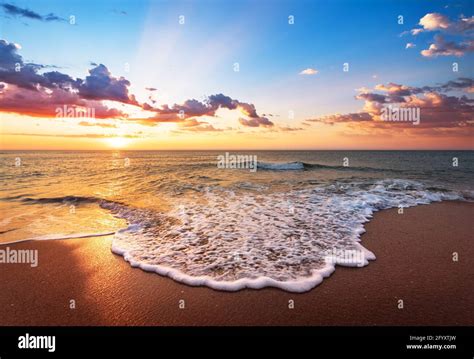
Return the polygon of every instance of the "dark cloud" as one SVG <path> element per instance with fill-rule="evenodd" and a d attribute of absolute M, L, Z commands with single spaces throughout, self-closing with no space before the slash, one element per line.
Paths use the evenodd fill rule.
<path fill-rule="evenodd" d="M 243 119 L 239 121 L 242 125 L 252 127 L 271 127 L 275 125 L 268 118 L 258 115 L 254 105 L 252 104 L 239 101 L 223 94 L 215 94 L 207 97 L 203 102 L 193 99 L 187 100 L 182 104 L 167 105 L 157 108 L 145 103 L 142 107 L 146 110 L 155 112 L 156 115 L 147 119 L 135 119 L 141 123 L 152 125 L 153 123 L 168 122 L 182 122 L 187 119 L 204 116 L 215 116 L 217 110 L 222 108 L 230 110 L 240 110 L 241 113 L 250 118 L 249 120 Z"/>
<path fill-rule="evenodd" d="M 434 43 L 431 44 L 428 49 L 421 51 L 421 54 L 426 57 L 449 56 L 453 56 L 460 57 L 465 55 L 466 53 L 474 51 L 474 40 L 469 40 L 464 42 L 458 43 L 454 41 L 446 41 L 441 35 L 437 35 L 434 39 Z"/>
<path fill-rule="evenodd" d="M 239 118 L 239 123 L 244 126 L 251 127 L 271 127 L 275 125 L 272 122 L 266 118 L 262 117 L 263 118 L 252 118 L 248 120 L 247 119 Z"/>
<path fill-rule="evenodd" d="M 373 93 L 363 93 L 356 96 L 357 99 L 361 99 L 369 101 L 381 103 L 385 103 L 387 97 L 384 95 Z"/>
<path fill-rule="evenodd" d="M 473 88 L 474 84 L 474 80 L 470 78 L 459 78 L 456 80 L 449 81 L 441 86 L 438 88 L 446 91 L 453 90 L 464 90 L 468 89 Z"/>
<path fill-rule="evenodd" d="M 271 127 L 275 124 L 267 118 L 263 116 L 258 115 L 254 104 L 247 103 L 236 100 L 222 94 L 216 94 L 208 97 L 208 103 L 211 108 L 215 111 L 220 108 L 225 108 L 231 110 L 237 109 L 250 118 L 249 120 L 243 119 L 239 119 L 239 121 L 242 125 L 252 127 Z"/>
<path fill-rule="evenodd" d="M 192 117 L 198 117 L 207 115 L 211 116 L 215 114 L 215 109 L 195 99 L 187 100 L 182 104 L 180 105 L 174 105 L 172 109 L 168 109 L 173 113 L 178 112 L 182 116 L 187 117 L 185 118 Z"/>
<path fill-rule="evenodd" d="M 307 122 L 318 122 L 332 125 L 337 123 L 352 122 L 361 122 L 372 121 L 373 117 L 369 113 L 365 112 L 360 112 L 356 113 L 342 114 L 337 114 L 325 116 L 318 118 L 304 120 Z"/>
<path fill-rule="evenodd" d="M 48 88 L 78 86 L 78 81 L 71 78 L 69 75 L 63 74 L 57 71 L 47 72 L 43 74 L 38 73 L 41 70 L 50 67 L 31 63 L 25 63 L 21 55 L 17 54 L 20 46 L 0 39 L 0 81 L 15 85 L 19 87 L 32 90 L 36 90 L 40 86 Z"/>
<path fill-rule="evenodd" d="M 86 100 L 106 100 L 115 101 L 127 104 L 139 105 L 133 96 L 129 94 L 128 89 L 130 82 L 122 77 L 119 78 L 113 77 L 107 67 L 101 64 L 95 67 L 89 71 L 89 75 L 84 79 L 74 79 L 68 75 L 58 71 L 54 71 L 42 73 L 39 71 L 49 66 L 40 65 L 29 63 L 25 63 L 21 55 L 18 54 L 19 45 L 0 40 L 0 81 L 17 86 L 17 87 L 35 91 L 42 91 L 43 87 L 51 90 L 59 88 L 73 93 L 77 93 L 80 98 Z"/>
<path fill-rule="evenodd" d="M 210 107 L 214 109 L 218 109 L 220 107 L 226 108 L 230 110 L 236 109 L 239 103 L 239 102 L 234 100 L 228 96 L 221 94 L 215 94 L 217 95 L 212 95 L 208 97 L 208 102 Z"/>
<path fill-rule="evenodd" d="M 74 80 L 73 78 L 66 74 L 57 71 L 53 71 L 51 72 L 47 72 L 42 75 L 47 81 L 46 82 L 47 86 L 45 87 L 52 87 L 69 88 L 71 87 L 76 88 L 81 82 L 81 80 Z"/>
<path fill-rule="evenodd" d="M 14 70 L 17 63 L 23 63 L 22 57 L 16 51 L 21 47 L 14 43 L 8 43 L 6 40 L 0 39 L 0 70 Z"/>
<path fill-rule="evenodd" d="M 110 100 L 130 104 L 139 105 L 133 95 L 129 95 L 128 87 L 130 86 L 130 82 L 126 79 L 122 77 L 118 78 L 113 77 L 108 69 L 105 65 L 101 64 L 88 71 L 89 75 L 78 86 L 79 93 L 84 99 L 103 100 Z"/>
<path fill-rule="evenodd" d="M 12 4 L 6 3 L 0 3 L 0 7 L 4 10 L 6 14 L 17 17 L 22 17 L 30 19 L 48 22 L 59 21 L 59 22 L 66 21 L 66 19 L 60 17 L 52 13 L 43 16 L 38 13 L 31 10 L 25 8 L 21 8 Z"/>

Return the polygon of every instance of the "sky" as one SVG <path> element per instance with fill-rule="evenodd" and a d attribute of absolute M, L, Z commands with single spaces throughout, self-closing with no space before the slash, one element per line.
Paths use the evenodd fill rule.
<path fill-rule="evenodd" d="M 474 149 L 474 28 L 473 5 L 471 1 L 284 1 L 271 0 L 251 1 L 198 0 L 194 1 L 110 1 L 0 0 L 0 149 L 213 149 Z"/>

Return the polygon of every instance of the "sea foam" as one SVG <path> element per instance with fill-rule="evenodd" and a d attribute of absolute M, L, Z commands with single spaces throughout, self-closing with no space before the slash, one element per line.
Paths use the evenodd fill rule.
<path fill-rule="evenodd" d="M 459 194 L 426 191 L 421 183 L 407 180 L 381 180 L 369 186 L 356 183 L 340 185 L 336 184 L 284 193 L 265 193 L 257 194 L 241 193 L 224 189 L 207 190 L 201 194 L 202 198 L 184 200 L 166 214 L 140 209 L 132 209 L 117 203 L 102 203 L 103 207 L 109 209 L 117 216 L 127 220 L 129 227 L 117 232 L 113 238 L 112 251 L 120 255 L 134 267 L 160 274 L 192 286 L 207 286 L 218 290 L 235 291 L 245 288 L 277 287 L 290 292 L 304 292 L 313 288 L 334 271 L 336 265 L 353 266 L 365 266 L 376 256 L 360 244 L 360 235 L 365 232 L 364 225 L 377 210 L 396 207 L 408 207 L 437 201 L 463 199 Z M 347 261 L 346 253 L 356 253 L 357 261 Z"/>

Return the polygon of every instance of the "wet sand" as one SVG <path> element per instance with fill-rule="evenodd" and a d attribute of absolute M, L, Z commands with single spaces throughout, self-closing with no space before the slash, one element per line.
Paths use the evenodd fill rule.
<path fill-rule="evenodd" d="M 338 266 L 332 275 L 311 291 L 302 294 L 290 293 L 272 288 L 234 292 L 220 292 L 204 287 L 191 287 L 177 283 L 170 279 L 132 267 L 120 257 L 110 252 L 111 236 L 57 241 L 24 242 L 8 246 L 13 249 L 39 249 L 39 266 L 33 269 L 27 264 L 0 264 L 0 325 L 474 325 L 474 203 L 446 202 L 405 209 L 404 214 L 398 214 L 396 209 L 378 212 L 366 226 L 367 231 L 362 237 L 362 244 L 377 255 L 377 259 L 364 268 L 350 268 Z M 458 253 L 458 261 L 453 261 L 453 251 Z M 290 309 L 289 303 L 294 303 L 294 308 Z M 401 299 L 404 307 L 399 309 Z"/>

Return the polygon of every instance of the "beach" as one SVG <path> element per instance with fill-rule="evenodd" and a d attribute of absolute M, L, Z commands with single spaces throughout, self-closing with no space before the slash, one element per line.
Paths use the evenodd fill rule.
<path fill-rule="evenodd" d="M 38 249 L 38 267 L 25 264 L 1 264 L 0 289 L 0 325 L 80 325 L 150 325 L 154 326 L 311 325 L 420 325 L 472 325 L 474 321 L 474 267 L 471 262 L 474 255 L 473 234 L 474 203 L 448 201 L 406 208 L 401 215 L 395 208 L 376 212 L 373 219 L 365 225 L 366 232 L 361 236 L 361 244 L 375 254 L 377 259 L 364 268 L 352 268 L 337 266 L 335 272 L 315 288 L 305 293 L 290 293 L 277 288 L 247 289 L 236 292 L 217 291 L 207 287 L 192 287 L 178 283 L 169 278 L 133 268 L 122 257 L 111 253 L 111 236 L 55 241 L 32 241 L 9 245 L 13 249 Z M 453 252 L 458 253 L 458 261 L 453 261 Z"/>

